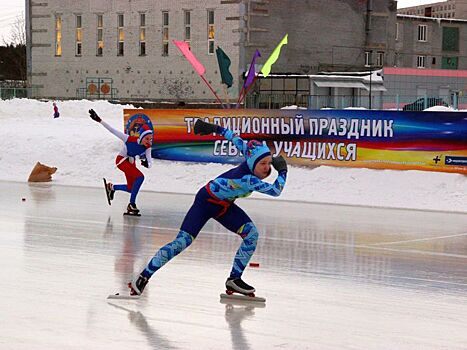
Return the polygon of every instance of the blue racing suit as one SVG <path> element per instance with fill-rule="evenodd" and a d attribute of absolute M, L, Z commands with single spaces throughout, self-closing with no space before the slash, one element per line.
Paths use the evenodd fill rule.
<path fill-rule="evenodd" d="M 180 230 L 175 240 L 165 245 L 155 254 L 141 274 L 145 277 L 149 278 L 166 263 L 190 245 L 209 219 L 213 218 L 229 230 L 238 234 L 243 240 L 235 256 L 230 276 L 234 278 L 240 278 L 256 248 L 258 237 L 258 230 L 246 213 L 233 202 L 238 198 L 249 196 L 254 191 L 259 192 L 276 197 L 280 195 L 286 182 L 286 171 L 280 172 L 273 184 L 265 182 L 254 175 L 253 170 L 249 168 L 246 160 L 236 167 L 222 174 L 200 189 L 196 195 L 194 202 L 185 217 Z M 220 127 L 220 134 L 233 143 L 240 152 L 248 157 L 249 152 L 247 143 L 230 130 Z"/>

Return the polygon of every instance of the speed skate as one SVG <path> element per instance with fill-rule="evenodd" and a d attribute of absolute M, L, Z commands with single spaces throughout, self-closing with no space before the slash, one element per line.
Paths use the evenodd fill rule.
<path fill-rule="evenodd" d="M 258 297 L 253 293 L 247 294 L 247 295 L 234 291 L 230 289 L 227 289 L 225 293 L 221 293 L 220 296 L 221 300 L 235 300 L 242 301 L 259 302 L 263 303 L 266 302 L 266 299 L 262 297 Z"/>
<path fill-rule="evenodd" d="M 139 295 L 131 295 L 116 293 L 117 294 L 112 294 L 108 295 L 107 299 L 114 299 L 127 300 L 140 299 L 141 296 Z"/>

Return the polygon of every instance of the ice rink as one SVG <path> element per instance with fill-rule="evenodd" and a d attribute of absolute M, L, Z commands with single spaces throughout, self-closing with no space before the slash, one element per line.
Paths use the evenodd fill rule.
<path fill-rule="evenodd" d="M 244 275 L 244 280 L 257 288 L 257 295 L 267 298 L 265 305 L 250 303 L 220 303 L 220 295 L 241 239 L 213 221 L 209 222 L 191 246 L 154 275 L 140 300 L 107 302 L 107 294 L 127 291 L 126 283 L 139 273 L 157 249 L 174 238 L 194 196 L 148 192 L 141 192 L 137 202 L 144 216 L 139 218 L 122 216 L 128 200 L 127 194 L 117 193 L 111 208 L 107 205 L 103 189 L 4 182 L 0 182 L 1 287 L 0 312 L 0 349 L 126 349 L 450 349 L 467 349 L 467 215 L 460 214 L 307 204 L 270 199 L 262 200 L 244 199 L 236 202 L 253 218 L 260 232 L 260 240 L 252 262 L 259 263 L 259 267 L 248 267 Z"/>

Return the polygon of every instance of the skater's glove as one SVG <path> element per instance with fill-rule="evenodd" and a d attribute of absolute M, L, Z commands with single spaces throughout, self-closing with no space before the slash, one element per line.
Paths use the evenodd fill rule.
<path fill-rule="evenodd" d="M 206 122 L 200 119 L 198 119 L 195 124 L 194 127 L 194 133 L 198 135 L 208 135 L 214 133 L 214 132 L 219 133 L 219 126 L 217 125 Z"/>
<path fill-rule="evenodd" d="M 93 119 L 95 121 L 100 123 L 101 121 L 101 119 L 93 109 L 90 109 L 89 112 L 91 119 Z"/>
<path fill-rule="evenodd" d="M 149 168 L 149 163 L 147 159 L 141 159 L 141 165 L 147 168 Z"/>
<path fill-rule="evenodd" d="M 285 159 L 280 155 L 280 156 L 272 158 L 272 164 L 274 168 L 279 172 L 277 173 L 286 172 L 287 172 L 287 164 Z"/>

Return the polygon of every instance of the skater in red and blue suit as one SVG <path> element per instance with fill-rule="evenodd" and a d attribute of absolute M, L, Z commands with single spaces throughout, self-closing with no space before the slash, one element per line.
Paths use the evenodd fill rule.
<path fill-rule="evenodd" d="M 139 131 L 139 137 L 132 136 L 123 133 L 115 129 L 101 119 L 93 109 L 89 109 L 89 113 L 91 118 L 102 125 L 113 134 L 123 141 L 123 147 L 117 156 L 115 161 L 118 168 L 125 174 L 126 180 L 126 184 L 118 184 L 106 183 L 106 190 L 108 194 L 109 202 L 113 200 L 115 191 L 122 191 L 130 193 L 130 202 L 127 207 L 127 213 L 131 215 L 139 215 L 139 210 L 136 205 L 136 198 L 144 180 L 144 175 L 136 166 L 136 157 L 141 158 L 141 165 L 147 168 L 152 166 L 152 162 L 151 149 L 153 141 L 153 131 L 147 125 L 143 125 Z"/>
<path fill-rule="evenodd" d="M 258 237 L 258 231 L 251 219 L 241 208 L 234 203 L 237 198 L 249 196 L 254 190 L 275 197 L 280 195 L 286 182 L 287 166 L 285 159 L 281 156 L 273 158 L 268 147 L 264 144 L 254 140 L 246 142 L 232 131 L 217 125 L 197 120 L 193 132 L 200 135 L 219 134 L 233 143 L 246 159 L 243 163 L 212 180 L 199 190 L 191 207 L 186 215 L 176 238 L 171 242 L 162 247 L 149 262 L 145 268 L 135 280 L 129 283 L 130 295 L 140 295 L 143 291 L 151 276 L 165 264 L 189 246 L 209 219 L 213 218 L 229 230 L 237 234 L 242 238 L 242 242 L 235 256 L 230 274 L 226 282 L 227 290 L 247 295 L 253 294 L 255 289 L 243 281 L 241 277 L 256 248 Z M 271 164 L 278 171 L 278 175 L 273 184 L 261 181 L 271 174 Z"/>
<path fill-rule="evenodd" d="M 53 113 L 54 117 L 55 118 L 59 118 L 60 114 L 57 106 L 55 102 L 53 104 L 54 115 Z"/>

